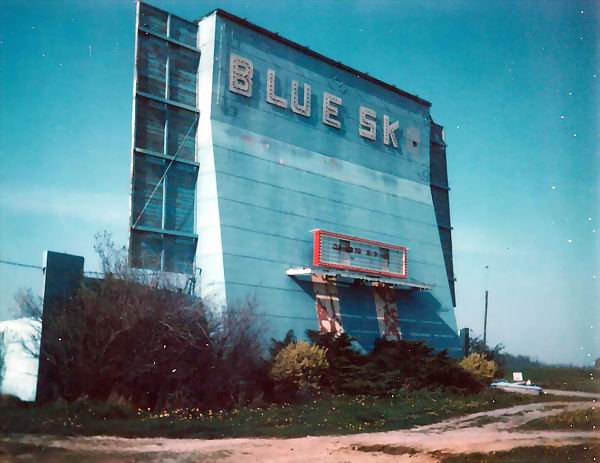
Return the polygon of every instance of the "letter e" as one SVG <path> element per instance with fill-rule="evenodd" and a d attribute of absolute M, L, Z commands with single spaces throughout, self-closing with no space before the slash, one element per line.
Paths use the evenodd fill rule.
<path fill-rule="evenodd" d="M 335 118 L 338 116 L 338 106 L 342 104 L 342 99 L 330 93 L 324 92 L 323 97 L 323 107 L 322 122 L 326 124 L 335 128 L 341 128 L 341 122 Z"/>

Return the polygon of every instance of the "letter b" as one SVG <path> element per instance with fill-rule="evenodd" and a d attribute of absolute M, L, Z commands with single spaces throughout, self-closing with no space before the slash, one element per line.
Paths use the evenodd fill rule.
<path fill-rule="evenodd" d="M 229 90 L 247 97 L 252 96 L 252 88 L 253 66 L 251 61 L 234 54 L 230 55 L 229 82 Z"/>

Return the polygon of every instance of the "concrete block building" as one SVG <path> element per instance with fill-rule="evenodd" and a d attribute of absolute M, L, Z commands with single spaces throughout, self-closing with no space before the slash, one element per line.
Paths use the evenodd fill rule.
<path fill-rule="evenodd" d="M 307 328 L 349 333 L 367 350 L 376 338 L 423 340 L 436 349 L 448 349 L 454 355 L 461 355 L 456 325 L 451 230 L 445 145 L 442 127 L 432 121 L 428 102 L 219 9 L 194 22 L 138 2 L 137 10 L 133 121 L 130 256 L 132 266 L 197 277 L 200 294 L 218 304 L 232 306 L 253 298 L 273 337 L 282 337 L 289 328 L 301 335 Z"/>

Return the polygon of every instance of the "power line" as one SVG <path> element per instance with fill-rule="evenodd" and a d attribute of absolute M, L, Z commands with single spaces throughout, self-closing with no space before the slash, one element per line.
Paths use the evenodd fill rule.
<path fill-rule="evenodd" d="M 34 265 L 17 262 L 4 260 L 0 259 L 0 264 L 11 265 L 26 268 L 30 268 L 34 269 L 43 270 L 43 267 Z"/>
<path fill-rule="evenodd" d="M 16 266 L 18 267 L 34 269 L 43 271 L 45 267 L 25 263 L 0 259 L 0 264 Z M 141 273 L 151 276 L 156 276 L 154 275 L 163 276 L 166 272 L 160 271 L 154 272 L 141 270 Z M 106 272 L 96 271 L 90 271 L 84 270 L 83 273 L 85 275 L 93 275 L 104 276 Z"/>
<path fill-rule="evenodd" d="M 0 264 L 10 265 L 19 267 L 28 268 L 39 270 L 44 270 L 44 267 L 35 265 L 12 261 L 2 260 L 0 258 Z M 95 275 L 103 275 L 103 272 L 89 271 L 85 271 L 82 273 L 86 274 Z"/>

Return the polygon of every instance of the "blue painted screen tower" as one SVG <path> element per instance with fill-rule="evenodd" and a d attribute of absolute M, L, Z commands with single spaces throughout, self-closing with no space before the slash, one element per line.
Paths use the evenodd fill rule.
<path fill-rule="evenodd" d="M 138 2 L 134 96 L 130 260 L 135 267 L 200 277 L 199 293 L 217 305 L 235 307 L 252 297 L 271 332 L 267 335 L 281 338 L 289 328 L 301 335 L 307 328 L 349 333 L 367 350 L 376 338 L 423 340 L 436 349 L 448 348 L 453 355 L 461 355 L 454 311 L 455 301 L 445 144 L 441 127 L 432 121 L 428 102 L 310 50 L 219 9 L 197 21 L 188 21 Z"/>

